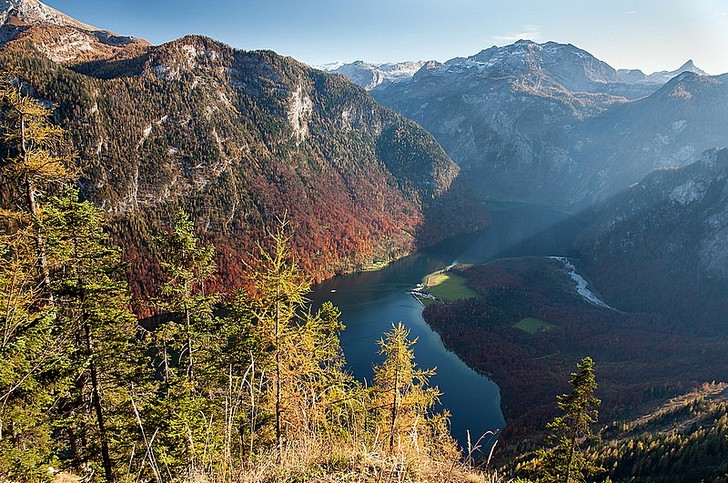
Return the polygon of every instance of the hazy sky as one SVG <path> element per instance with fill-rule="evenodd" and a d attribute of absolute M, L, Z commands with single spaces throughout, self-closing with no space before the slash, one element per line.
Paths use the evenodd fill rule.
<path fill-rule="evenodd" d="M 48 0 L 44 2 L 84 22 L 119 33 L 145 38 L 156 45 L 190 33 L 203 34 L 242 49 L 269 49 L 311 64 L 362 59 L 373 62 L 434 59 L 442 61 L 458 56 L 468 56 L 493 45 L 506 45 L 522 37 L 543 43 L 550 40 L 577 45 L 617 68 L 641 68 L 647 72 L 675 69 L 689 59 L 711 74 L 728 73 L 728 0 L 514 0 L 504 1 L 474 0 L 87 0 Z"/>

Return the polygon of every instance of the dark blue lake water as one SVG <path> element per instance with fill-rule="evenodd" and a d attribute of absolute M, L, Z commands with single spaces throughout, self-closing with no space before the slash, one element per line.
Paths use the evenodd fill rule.
<path fill-rule="evenodd" d="M 472 235 L 460 236 L 393 263 L 382 270 L 336 277 L 316 286 L 312 298 L 316 304 L 328 299 L 340 308 L 346 328 L 340 337 L 349 369 L 360 380 L 372 381 L 372 365 L 381 361 L 377 343 L 383 333 L 391 329 L 393 323 L 401 321 L 411 330 L 411 337 L 419 337 L 414 349 L 417 363 L 422 369 L 437 368 L 437 373 L 430 381 L 444 393 L 441 399 L 442 406 L 450 410 L 452 433 L 462 445 L 466 445 L 466 433 L 468 429 L 474 442 L 487 431 L 501 430 L 505 423 L 500 407 L 500 392 L 498 386 L 487 378 L 471 369 L 454 354 L 445 348 L 438 334 L 431 329 L 422 317 L 422 306 L 409 292 L 425 275 L 455 263 L 482 263 L 499 258 L 516 256 L 543 255 L 575 256 L 570 248 L 579 224 L 570 216 L 551 208 L 538 206 L 518 206 L 493 212 L 493 223 L 486 230 Z"/>

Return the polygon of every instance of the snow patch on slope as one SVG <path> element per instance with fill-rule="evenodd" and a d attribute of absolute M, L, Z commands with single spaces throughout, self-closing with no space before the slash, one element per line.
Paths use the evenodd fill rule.
<path fill-rule="evenodd" d="M 682 205 L 686 205 L 693 202 L 702 200 L 706 192 L 706 186 L 702 183 L 692 179 L 689 179 L 688 181 L 677 187 L 672 190 L 669 197 L 671 201 Z"/>

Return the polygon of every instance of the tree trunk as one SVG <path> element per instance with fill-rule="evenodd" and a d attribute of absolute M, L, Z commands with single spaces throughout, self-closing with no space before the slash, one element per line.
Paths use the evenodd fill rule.
<path fill-rule="evenodd" d="M 25 177 L 26 198 L 33 222 L 36 226 L 34 226 L 36 247 L 40 268 L 41 283 L 48 297 L 52 299 L 50 291 L 50 279 L 49 272 L 45 250 L 45 242 L 40 227 L 37 225 L 40 220 L 40 213 L 37 204 L 35 183 L 31 175 L 26 172 Z M 28 167 L 30 153 L 27 146 L 26 129 L 26 121 L 25 117 L 22 113 L 20 125 L 21 129 L 21 149 L 24 165 Z"/>
<path fill-rule="evenodd" d="M 276 286 L 276 303 L 275 326 L 275 355 L 276 377 L 276 400 L 275 404 L 276 422 L 276 432 L 277 450 L 279 461 L 282 457 L 282 441 L 281 418 L 281 393 L 280 346 L 280 291 L 280 287 Z"/>
<path fill-rule="evenodd" d="M 389 444 L 390 448 L 390 453 L 394 452 L 393 451 L 394 441 L 395 435 L 396 421 L 398 410 L 399 386 L 400 359 L 400 355 L 401 354 L 397 353 L 397 360 L 395 368 L 395 374 L 394 391 L 391 415 L 390 440 Z"/>
<path fill-rule="evenodd" d="M 187 376 L 194 389 L 194 369 L 193 352 L 190 309 L 185 305 L 185 317 L 186 321 L 187 341 L 188 359 Z"/>
<path fill-rule="evenodd" d="M 102 464 L 104 468 L 106 480 L 113 481 L 113 468 L 109 453 L 108 440 L 104 414 L 101 402 L 100 389 L 98 378 L 98 373 L 93 346 L 91 339 L 90 328 L 88 322 L 88 314 L 84 313 L 83 320 L 84 333 L 87 353 L 90 362 L 89 367 L 92 386 L 92 400 L 97 420 L 101 445 Z"/>
<path fill-rule="evenodd" d="M 97 364 L 95 358 L 95 350 L 91 335 L 91 330 L 89 322 L 89 314 L 84 307 L 86 301 L 85 296 L 84 283 L 79 269 L 77 267 L 77 281 L 79 292 L 79 299 L 82 309 L 82 314 L 81 319 L 86 352 L 89 363 L 89 369 L 91 381 L 92 393 L 92 401 L 97 421 L 101 446 L 102 466 L 103 464 L 106 480 L 110 482 L 114 480 L 112 463 L 110 457 L 108 443 L 108 436 L 106 428 L 105 417 L 102 406 Z M 81 259 L 78 246 L 77 238 L 74 242 L 75 253 L 77 261 Z"/>
<path fill-rule="evenodd" d="M 567 463 L 565 479 L 565 483 L 569 483 L 571 478 L 571 471 L 574 454 L 576 438 L 576 435 L 574 434 L 571 439 L 568 457 L 567 459 Z"/>

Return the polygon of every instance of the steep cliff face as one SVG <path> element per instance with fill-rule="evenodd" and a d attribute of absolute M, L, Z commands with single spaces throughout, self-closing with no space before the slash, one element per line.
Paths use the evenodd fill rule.
<path fill-rule="evenodd" d="M 77 27 L 40 24 L 5 43 L 0 53 L 0 63 L 24 82 L 29 93 L 57 104 L 57 116 L 80 155 L 83 193 L 113 214 L 115 233 L 128 250 L 138 291 L 143 292 L 145 280 L 157 273 L 147 246 L 152 232 L 179 206 L 191 211 L 208 239 L 216 243 L 223 286 L 230 288 L 237 284 L 246 254 L 260 238 L 263 229 L 286 215 L 294 231 L 300 263 L 318 279 L 389 260 L 455 233 L 476 229 L 488 223 L 486 211 L 458 185 L 458 168 L 429 134 L 412 122 L 377 104 L 366 92 L 341 76 L 329 75 L 268 51 L 244 52 L 206 38 L 191 36 L 157 47 L 133 43 L 119 46 L 120 52 L 109 57 L 57 59 L 38 44 L 38 39 L 59 29 L 77 33 Z"/>
<path fill-rule="evenodd" d="M 658 170 L 592 213 L 593 225 L 579 237 L 578 248 L 584 255 L 581 264 L 611 303 L 627 310 L 648 310 L 658 312 L 677 322 L 681 321 L 692 329 L 714 330 L 728 325 L 725 316 L 726 304 L 725 291 L 728 287 L 728 149 L 705 151 L 700 161 L 682 168 Z"/>

